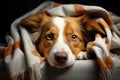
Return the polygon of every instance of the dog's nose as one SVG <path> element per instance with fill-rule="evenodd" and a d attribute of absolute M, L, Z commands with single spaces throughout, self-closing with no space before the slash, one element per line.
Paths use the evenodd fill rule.
<path fill-rule="evenodd" d="M 63 64 L 67 61 L 68 57 L 67 53 L 63 52 L 58 52 L 56 53 L 55 54 L 55 59 L 58 63 Z"/>

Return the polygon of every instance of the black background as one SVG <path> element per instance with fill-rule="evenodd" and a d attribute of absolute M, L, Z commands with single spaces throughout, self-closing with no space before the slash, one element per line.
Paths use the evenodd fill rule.
<path fill-rule="evenodd" d="M 5 0 L 5 2 L 2 7 L 4 8 L 1 12 L 3 13 L 1 18 L 3 18 L 0 24 L 1 24 L 0 29 L 0 42 L 4 42 L 5 41 L 5 37 L 6 33 L 10 31 L 10 26 L 13 21 L 17 18 L 21 16 L 27 12 L 33 9 L 46 0 L 9 0 L 7 1 Z M 66 4 L 71 3 L 76 3 L 88 5 L 95 5 L 100 6 L 106 9 L 115 13 L 120 16 L 120 4 L 119 0 L 50 0 L 53 1 Z"/>

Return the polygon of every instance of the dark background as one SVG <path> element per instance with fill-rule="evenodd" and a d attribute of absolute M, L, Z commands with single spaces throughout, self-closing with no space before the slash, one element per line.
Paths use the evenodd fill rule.
<path fill-rule="evenodd" d="M 5 41 L 5 37 L 6 33 L 8 33 L 10 30 L 10 26 L 13 21 L 17 18 L 21 16 L 27 12 L 33 9 L 39 5 L 41 3 L 45 1 L 46 0 L 9 0 L 7 1 L 5 0 L 5 4 L 2 5 L 4 5 L 3 7 L 7 6 L 6 7 L 2 12 L 3 12 L 2 17 L 3 18 L 1 23 L 0 24 L 1 24 L 0 29 L 0 42 L 4 42 Z M 95 5 L 100 6 L 104 8 L 117 14 L 118 15 L 120 15 L 120 4 L 119 0 L 50 0 L 53 1 L 66 4 L 71 3 L 76 3 L 88 5 Z"/>

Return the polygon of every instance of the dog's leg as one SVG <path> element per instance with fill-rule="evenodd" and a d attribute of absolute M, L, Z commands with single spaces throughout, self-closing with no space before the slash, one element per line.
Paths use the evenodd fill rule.
<path fill-rule="evenodd" d="M 82 51 L 78 53 L 77 58 L 79 60 L 84 59 L 88 59 L 88 57 L 87 52 L 83 51 Z"/>

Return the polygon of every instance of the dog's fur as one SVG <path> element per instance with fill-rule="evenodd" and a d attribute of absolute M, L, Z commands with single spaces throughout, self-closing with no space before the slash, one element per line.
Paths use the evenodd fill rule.
<path fill-rule="evenodd" d="M 20 24 L 26 28 L 31 34 L 32 32 L 32 39 L 35 44 L 37 49 L 43 57 L 47 60 L 50 65 L 55 67 L 62 68 L 72 65 L 74 63 L 75 59 L 83 59 L 87 57 L 87 54 L 83 51 L 85 51 L 85 49 L 87 42 L 95 40 L 93 36 L 97 33 L 101 33 L 100 34 L 105 36 L 105 34 L 103 30 L 101 28 L 99 24 L 98 24 L 87 15 L 85 14 L 81 16 L 75 17 L 67 17 L 69 16 L 62 17 L 52 16 L 44 12 L 40 12 L 33 15 L 29 16 L 26 18 L 22 20 Z"/>

